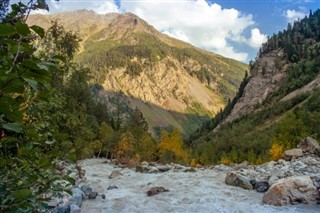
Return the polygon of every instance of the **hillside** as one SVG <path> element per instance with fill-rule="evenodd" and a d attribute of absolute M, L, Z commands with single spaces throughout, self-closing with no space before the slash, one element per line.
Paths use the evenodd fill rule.
<path fill-rule="evenodd" d="M 222 162 L 229 163 L 247 160 L 253 163 L 261 163 L 270 159 L 277 159 L 283 150 L 295 147 L 302 138 L 311 135 L 316 138 L 320 138 L 319 126 L 320 110 L 320 39 L 320 9 L 294 24 L 289 24 L 287 29 L 272 36 L 260 49 L 259 54 L 255 62 L 250 63 L 251 75 L 244 80 L 236 97 L 228 105 L 225 110 L 220 112 L 214 119 L 208 122 L 200 128 L 190 141 L 195 149 L 195 154 L 202 163 Z M 276 156 L 277 150 L 280 154 Z"/>
<path fill-rule="evenodd" d="M 82 40 L 80 44 L 80 52 L 75 56 L 75 61 L 89 69 L 93 78 L 91 83 L 99 85 L 96 91 L 101 99 L 105 99 L 109 108 L 116 114 L 119 110 L 123 113 L 136 107 L 143 112 L 152 132 L 161 128 L 176 127 L 182 132 L 186 134 L 193 132 L 201 123 L 215 115 L 218 111 L 226 105 L 228 99 L 233 98 L 247 68 L 245 64 L 196 48 L 189 44 L 170 37 L 159 32 L 143 20 L 132 13 L 99 15 L 91 11 L 83 10 L 79 11 L 62 13 L 48 16 L 38 15 L 31 15 L 28 22 L 47 28 L 52 20 L 56 20 L 69 30 L 76 31 Z M 122 107 L 126 104 L 130 107 Z"/>

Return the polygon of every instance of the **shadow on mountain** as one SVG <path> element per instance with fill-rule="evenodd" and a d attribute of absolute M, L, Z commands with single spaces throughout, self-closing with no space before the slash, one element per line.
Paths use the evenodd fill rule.
<path fill-rule="evenodd" d="M 141 100 L 137 98 L 132 96 L 128 96 L 120 92 L 106 91 L 102 88 L 98 86 L 94 90 L 97 95 L 101 101 L 104 101 L 109 110 L 115 115 L 120 113 L 123 116 L 127 116 L 133 112 L 136 107 L 142 112 L 145 118 L 149 125 L 149 129 L 158 137 L 163 129 L 171 130 L 174 127 L 178 128 L 180 132 L 184 134 L 184 136 L 188 136 L 196 130 L 201 124 L 210 119 L 209 115 L 201 115 L 197 113 L 183 113 L 163 108 L 163 107 L 147 102 Z"/>

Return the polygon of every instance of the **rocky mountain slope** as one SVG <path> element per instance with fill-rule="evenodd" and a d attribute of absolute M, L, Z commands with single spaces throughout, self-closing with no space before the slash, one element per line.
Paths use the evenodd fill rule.
<path fill-rule="evenodd" d="M 68 30 L 77 31 L 82 40 L 79 54 L 75 57 L 75 61 L 89 68 L 93 78 L 93 82 L 101 85 L 97 91 L 101 98 L 107 100 L 107 104 L 115 113 L 125 105 L 132 109 L 136 107 L 141 110 L 152 129 L 156 127 L 165 128 L 169 126 L 177 127 L 182 133 L 189 133 L 196 129 L 203 121 L 213 116 L 226 104 L 228 99 L 234 96 L 247 68 L 245 64 L 196 48 L 189 44 L 170 37 L 159 32 L 143 20 L 131 13 L 123 14 L 114 14 L 99 15 L 91 11 L 81 10 L 83 11 L 69 12 L 47 16 L 39 15 L 30 16 L 29 23 L 35 24 L 45 27 L 49 26 L 51 20 L 57 20 Z"/>
<path fill-rule="evenodd" d="M 255 61 L 250 63 L 250 76 L 243 81 L 236 97 L 229 103 L 227 107 L 212 120 L 203 125 L 192 138 L 191 142 L 195 150 L 195 154 L 202 163 L 224 161 L 228 163 L 248 160 L 252 163 L 261 163 L 274 157 L 276 146 L 280 154 L 285 149 L 295 147 L 302 138 L 312 135 L 319 140 L 320 134 L 318 130 L 320 111 L 319 105 L 320 79 L 320 34 L 319 29 L 320 9 L 294 24 L 289 24 L 287 29 L 272 36 L 260 49 L 258 56 Z"/>

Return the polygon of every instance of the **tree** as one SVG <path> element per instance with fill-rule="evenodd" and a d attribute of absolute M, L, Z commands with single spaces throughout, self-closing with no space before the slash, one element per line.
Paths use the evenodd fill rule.
<path fill-rule="evenodd" d="M 31 129 L 28 124 L 33 121 L 28 110 L 33 103 L 38 102 L 45 102 L 43 98 L 50 93 L 50 86 L 52 72 L 59 70 L 59 64 L 55 63 L 48 63 L 48 61 L 34 54 L 34 48 L 30 39 L 36 34 L 38 35 L 40 40 L 44 35 L 44 30 L 37 26 L 33 26 L 29 27 L 25 22 L 25 15 L 29 13 L 31 9 L 40 8 L 42 9 L 45 3 L 44 1 L 39 1 L 35 4 L 31 1 L 29 5 L 25 5 L 21 3 L 12 6 L 12 10 L 4 19 L 1 13 L 2 24 L 0 22 L 0 74 L 1 78 L 0 83 L 0 161 L 0 212 L 10 212 L 19 210 L 29 212 L 43 208 L 45 199 L 41 195 L 49 192 L 56 193 L 59 187 L 56 181 L 59 177 L 55 174 L 55 169 L 52 163 L 53 159 L 61 159 L 61 155 L 53 146 L 54 141 L 43 139 L 50 139 L 48 135 L 43 136 L 36 133 L 43 130 L 42 122 L 38 124 L 34 124 L 35 129 Z M 7 3 L 6 1 L 0 5 L 6 7 Z"/>
<path fill-rule="evenodd" d="M 129 162 L 129 160 L 133 158 L 134 154 L 134 149 L 133 145 L 134 143 L 132 134 L 130 132 L 126 132 L 121 135 L 120 140 L 117 144 L 115 149 L 115 153 L 116 159 L 120 162 Z"/>
<path fill-rule="evenodd" d="M 177 128 L 174 128 L 172 133 L 170 135 L 165 131 L 161 132 L 161 137 L 159 147 L 160 160 L 163 162 L 175 162 L 188 163 L 188 154 L 186 150 L 184 149 L 183 140 L 181 134 L 178 130 Z"/>
<path fill-rule="evenodd" d="M 98 158 L 100 156 L 101 152 L 108 158 L 109 157 L 113 158 L 113 149 L 114 151 L 116 141 L 115 134 L 114 130 L 106 123 L 104 122 L 102 122 L 100 126 L 99 131 L 98 138 L 101 144 L 101 147 L 98 154 Z"/>

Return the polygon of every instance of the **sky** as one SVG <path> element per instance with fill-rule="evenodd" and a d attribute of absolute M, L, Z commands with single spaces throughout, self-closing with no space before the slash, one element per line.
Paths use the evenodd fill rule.
<path fill-rule="evenodd" d="M 287 27 L 288 23 L 292 23 L 296 20 L 301 19 L 308 15 L 310 10 L 314 11 L 320 7 L 320 0 L 215 0 L 112 0 L 61 0 L 57 1 L 53 0 L 47 0 L 49 7 L 49 12 L 45 11 L 36 11 L 36 13 L 47 14 L 82 9 L 92 10 L 100 14 L 105 14 L 111 12 L 121 13 L 132 12 L 152 25 L 159 31 L 181 40 L 188 42 L 196 46 L 246 63 L 255 58 L 260 45 L 267 40 L 267 36 L 271 36 Z M 13 0 L 11 3 L 17 2 Z"/>

